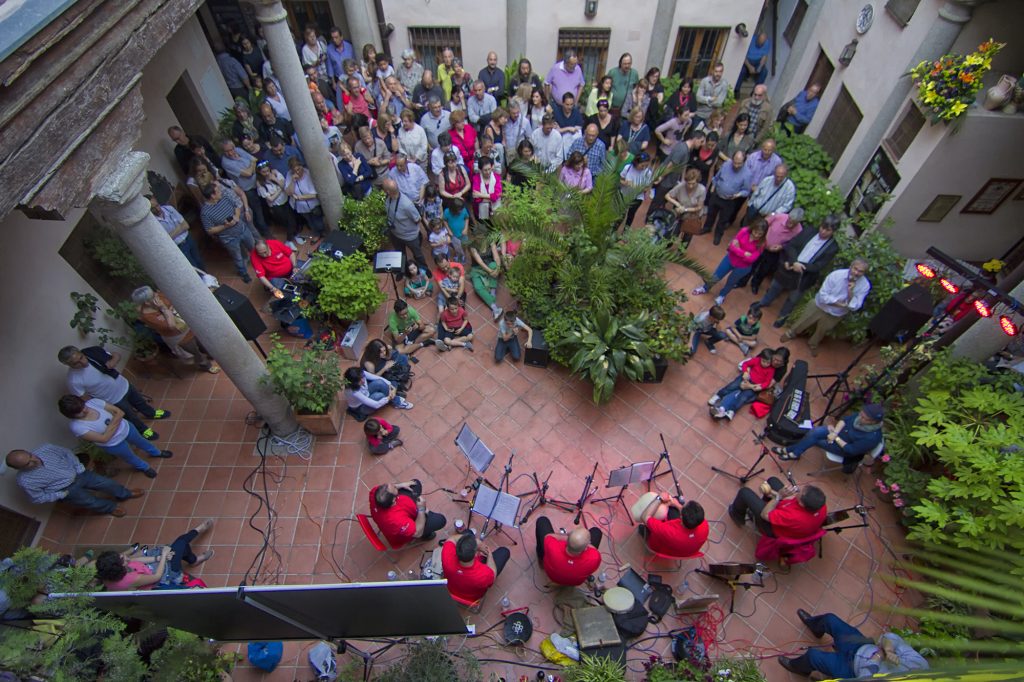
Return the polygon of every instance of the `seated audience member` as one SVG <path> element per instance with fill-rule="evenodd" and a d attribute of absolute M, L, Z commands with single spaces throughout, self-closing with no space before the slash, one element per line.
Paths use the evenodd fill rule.
<path fill-rule="evenodd" d="M 521 320 L 513 309 L 504 310 L 503 316 L 498 320 L 498 336 L 496 341 L 494 358 L 496 363 L 502 362 L 506 354 L 510 355 L 515 363 L 520 361 L 521 355 L 518 334 L 519 329 L 526 331 L 527 337 L 525 344 L 527 348 L 532 348 L 533 331 L 531 327 Z"/>
<path fill-rule="evenodd" d="M 775 369 L 772 365 L 773 350 L 764 348 L 757 357 L 748 359 L 741 364 L 741 375 L 722 388 L 707 401 L 712 408 L 711 416 L 716 419 L 732 419 L 739 408 L 754 401 L 758 393 L 771 387 L 774 381 L 774 373 Z"/>
<path fill-rule="evenodd" d="M 760 305 L 755 302 L 749 307 L 747 312 L 738 319 L 724 331 L 724 338 L 738 345 L 745 356 L 749 353 L 750 349 L 756 346 L 760 329 L 760 322 L 763 315 Z"/>
<path fill-rule="evenodd" d="M 392 424 L 380 418 L 368 418 L 364 424 L 364 435 L 366 436 L 370 452 L 376 455 L 382 455 L 397 447 L 403 445 L 403 441 L 398 437 L 400 433 L 400 427 Z"/>
<path fill-rule="evenodd" d="M 489 220 L 495 211 L 501 206 L 502 185 L 500 176 L 495 172 L 493 160 L 488 157 L 482 157 L 479 163 L 479 173 L 474 175 L 472 181 L 472 198 L 475 216 L 479 220 Z"/>
<path fill-rule="evenodd" d="M 388 319 L 388 330 L 399 352 L 411 355 L 428 345 L 433 345 L 433 339 L 436 334 L 436 328 L 432 325 L 424 322 L 417 310 L 401 299 L 397 299 Z"/>
<path fill-rule="evenodd" d="M 145 492 L 141 489 L 128 489 L 117 482 L 88 470 L 69 449 L 50 444 L 44 444 L 32 450 L 11 450 L 6 457 L 7 466 L 17 471 L 16 481 L 34 504 L 45 504 L 60 501 L 100 514 L 108 514 L 119 518 L 126 515 L 126 511 L 118 506 L 117 502 L 141 497 Z M 98 497 L 95 493 L 102 493 L 109 498 Z"/>
<path fill-rule="evenodd" d="M 380 339 L 372 339 L 365 347 L 360 360 L 361 367 L 366 371 L 382 377 L 397 387 L 397 395 L 405 397 L 412 384 L 412 373 L 410 367 L 410 357 L 392 348 Z"/>
<path fill-rule="evenodd" d="M 473 351 L 472 341 L 473 337 L 473 329 L 468 319 L 468 313 L 457 296 L 449 296 L 446 307 L 440 316 L 438 330 L 437 347 L 443 351 L 451 350 L 451 347 L 462 347 L 471 352 Z"/>
<path fill-rule="evenodd" d="M 684 503 L 666 493 L 657 494 L 649 493 L 643 497 L 650 496 L 650 501 L 637 520 L 640 524 L 639 531 L 649 549 L 660 554 L 676 557 L 690 557 L 698 553 L 708 539 L 709 529 L 702 506 L 694 500 Z"/>
<path fill-rule="evenodd" d="M 427 272 L 420 270 L 419 266 L 414 262 L 409 262 L 406 267 L 406 281 L 404 287 L 404 292 L 406 296 L 411 296 L 417 299 L 421 299 L 432 295 L 434 286 L 433 280 L 429 277 Z"/>
<path fill-rule="evenodd" d="M 436 532 L 447 526 L 447 520 L 444 515 L 427 510 L 425 502 L 422 498 L 422 486 L 419 480 L 414 479 L 406 482 L 379 485 L 372 488 L 369 493 L 370 514 L 392 549 L 399 549 L 415 539 L 431 540 L 436 536 Z"/>
<path fill-rule="evenodd" d="M 382 377 L 365 371 L 357 367 L 349 367 L 344 374 L 345 387 L 344 392 L 347 403 L 347 411 L 358 419 L 364 419 L 374 412 L 390 402 L 396 409 L 412 409 L 413 403 L 409 402 L 397 394 L 398 388 Z"/>
<path fill-rule="evenodd" d="M 753 514 L 756 527 L 766 536 L 798 540 L 809 537 L 819 530 L 824 523 L 827 515 L 825 493 L 813 485 L 784 487 L 779 478 L 771 477 L 761 487 L 761 496 L 747 487 L 742 487 L 728 508 L 729 517 L 738 525 L 744 525 L 748 511 Z"/>
<path fill-rule="evenodd" d="M 843 472 L 852 473 L 865 455 L 872 451 L 883 439 L 882 431 L 884 410 L 881 404 L 865 404 L 858 413 L 848 415 L 841 420 L 834 423 L 813 428 L 798 442 L 787 447 L 773 447 L 772 450 L 783 460 L 798 460 L 806 450 L 812 447 L 818 447 L 843 458 Z"/>
<path fill-rule="evenodd" d="M 153 458 L 170 458 L 174 454 L 169 450 L 158 450 L 138 432 L 134 425 L 124 419 L 124 412 L 114 405 L 95 398 L 86 401 L 77 396 L 65 395 L 58 400 L 58 407 L 61 414 L 70 420 L 69 427 L 74 436 L 93 443 L 106 452 L 123 460 L 148 477 L 155 478 L 158 473 L 130 450 L 132 444 Z"/>
<path fill-rule="evenodd" d="M 138 305 L 139 319 L 148 327 L 158 334 L 167 346 L 179 357 L 190 356 L 197 369 L 213 374 L 220 373 L 220 367 L 214 362 L 206 349 L 168 300 L 160 293 L 147 286 L 136 288 L 132 295 L 132 301 Z"/>
<path fill-rule="evenodd" d="M 438 293 L 436 299 L 439 317 L 444 311 L 450 298 L 454 297 L 464 304 L 466 299 L 464 269 L 455 266 L 459 264 L 451 263 L 446 256 L 438 256 L 439 261 L 437 282 L 438 286 Z"/>
<path fill-rule="evenodd" d="M 144 437 L 150 440 L 157 440 L 159 436 L 142 422 L 140 418 L 162 420 L 171 417 L 171 411 L 154 408 L 138 390 L 116 369 L 120 356 L 116 353 L 109 353 L 100 346 L 87 347 L 81 350 L 74 346 L 65 346 L 58 352 L 58 360 L 69 368 L 67 375 L 67 388 L 70 393 L 85 398 L 96 398 L 118 406 L 125 414 L 126 419 L 134 425 Z"/>
<path fill-rule="evenodd" d="M 602 559 L 598 549 L 602 538 L 602 531 L 598 528 L 585 529 L 580 526 L 567 535 L 556 533 L 549 519 L 545 516 L 539 516 L 535 524 L 537 549 L 537 556 L 545 573 L 553 583 L 565 586 L 579 586 L 600 567 Z"/>
<path fill-rule="evenodd" d="M 257 278 L 271 294 L 278 298 L 284 297 L 281 290 L 297 266 L 297 255 L 295 251 L 285 244 L 275 239 L 265 240 L 261 239 L 256 242 L 255 248 L 250 253 L 250 260 Z"/>
<path fill-rule="evenodd" d="M 930 668 L 927 660 L 895 633 L 885 632 L 875 641 L 863 635 L 861 631 L 832 613 L 814 616 L 802 609 L 797 609 L 797 616 L 818 639 L 827 634 L 833 639 L 832 652 L 816 647 L 809 647 L 806 653 L 796 658 L 776 657 L 781 666 L 793 673 L 806 676 L 814 672 L 823 673 L 827 678 L 858 679 L 871 679 L 877 677 L 887 677 L 889 673 L 902 673 Z"/>
<path fill-rule="evenodd" d="M 503 311 L 497 304 L 497 296 L 498 279 L 501 269 L 501 257 L 496 244 L 491 244 L 491 261 L 485 262 L 479 250 L 474 247 L 470 247 L 470 256 L 473 262 L 470 272 L 470 279 L 475 291 L 482 301 L 489 306 L 495 321 L 499 319 Z"/>
<path fill-rule="evenodd" d="M 195 528 L 178 537 L 169 545 L 163 546 L 159 556 L 143 556 L 137 557 L 127 552 L 121 553 L 106 550 L 97 556 L 95 564 L 97 578 L 101 581 L 107 591 L 126 591 L 158 589 L 170 589 L 183 586 L 183 562 L 193 567 L 201 564 L 214 556 L 215 550 L 207 550 L 196 556 L 190 543 L 210 530 L 214 523 L 214 519 L 207 519 Z"/>
<path fill-rule="evenodd" d="M 693 326 L 691 330 L 690 355 L 695 355 L 698 348 L 701 337 L 706 337 L 705 344 L 711 354 L 715 354 L 717 352 L 714 346 L 716 342 L 725 338 L 725 333 L 717 328 L 726 315 L 724 309 L 718 305 L 712 305 L 711 307 L 699 313 L 694 317 Z"/>
<path fill-rule="evenodd" d="M 366 158 L 361 154 L 353 152 L 349 145 L 343 142 L 339 145 L 340 157 L 337 166 L 342 179 L 342 187 L 345 193 L 357 200 L 362 199 L 371 191 L 373 182 L 376 178 L 376 171 Z"/>
<path fill-rule="evenodd" d="M 466 531 L 457 538 L 448 538 L 442 547 L 441 559 L 443 572 L 449 592 L 454 596 L 466 602 L 474 603 L 481 600 L 500 574 L 510 558 L 510 549 L 501 546 L 492 552 L 478 546 L 476 534 Z"/>

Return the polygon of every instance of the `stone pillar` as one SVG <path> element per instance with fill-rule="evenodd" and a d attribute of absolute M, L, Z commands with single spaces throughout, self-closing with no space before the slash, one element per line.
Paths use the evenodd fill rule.
<path fill-rule="evenodd" d="M 527 22 L 528 0 L 506 0 L 506 21 L 507 59 L 509 63 L 527 55 Z"/>
<path fill-rule="evenodd" d="M 913 87 L 913 81 L 908 77 L 901 77 L 895 83 L 878 114 L 871 120 L 870 125 L 860 144 L 853 152 L 840 177 L 834 179 L 844 194 L 850 191 L 878 148 L 886 132 L 894 121 Z M 906 73 L 922 61 L 934 60 L 950 50 L 964 25 L 970 20 L 974 3 L 969 0 L 963 3 L 950 0 L 940 9 L 929 31 L 902 72 Z"/>
<path fill-rule="evenodd" d="M 262 27 L 268 44 L 273 71 L 279 80 L 292 117 L 292 123 L 297 135 L 323 211 L 328 232 L 337 228 L 342 212 L 342 197 L 334 162 L 325 143 L 321 126 L 306 83 L 305 76 L 286 21 L 287 13 L 280 0 L 252 0 L 256 10 L 256 16 Z"/>
<path fill-rule="evenodd" d="M 154 281 L 158 289 L 168 298 L 232 381 L 277 436 L 284 436 L 294 433 L 298 427 L 294 416 L 286 400 L 258 382 L 266 373 L 265 365 L 191 266 L 150 211 L 150 203 L 143 195 L 146 185 L 146 173 L 150 157 L 142 152 L 133 151 L 126 154 L 115 172 L 105 180 L 95 196 L 93 207 L 118 233 Z"/>
<path fill-rule="evenodd" d="M 369 6 L 369 0 L 342 0 L 349 29 L 351 34 L 350 39 L 353 44 L 357 57 L 361 57 L 361 51 L 364 44 L 374 44 L 378 50 L 382 49 L 382 42 L 374 11 Z"/>
<path fill-rule="evenodd" d="M 673 20 L 676 4 L 674 0 L 658 0 L 655 16 L 653 24 L 646 63 L 648 67 L 655 66 L 665 71 L 665 76 L 671 75 L 667 70 L 670 66 L 666 57 L 673 27 Z M 641 64 L 633 64 L 640 71 Z"/>

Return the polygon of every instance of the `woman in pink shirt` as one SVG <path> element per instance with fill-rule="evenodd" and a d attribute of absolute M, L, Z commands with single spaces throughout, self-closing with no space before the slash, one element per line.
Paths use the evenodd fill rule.
<path fill-rule="evenodd" d="M 767 231 L 764 251 L 752 267 L 750 274 L 741 278 L 735 286 L 742 289 L 750 280 L 752 293 L 756 295 L 762 282 L 765 278 L 772 277 L 777 270 L 783 247 L 803 230 L 801 222 L 804 216 L 804 209 L 795 206 L 789 213 L 773 213 L 766 218 L 767 226 Z"/>
<path fill-rule="evenodd" d="M 474 207 L 474 214 L 478 220 L 489 220 L 499 206 L 502 193 L 501 177 L 493 171 L 493 160 L 489 157 L 482 157 L 479 162 L 479 173 L 474 176 L 472 182 L 472 199 Z"/>
<path fill-rule="evenodd" d="M 593 188 L 593 180 L 591 171 L 586 167 L 585 158 L 582 153 L 578 151 L 574 151 L 569 156 L 562 168 L 560 174 L 560 181 L 568 187 L 573 187 L 579 190 L 581 194 L 587 194 L 591 192 Z"/>
<path fill-rule="evenodd" d="M 193 552 L 190 543 L 210 529 L 214 523 L 213 519 L 208 519 L 187 533 L 178 537 L 168 546 L 163 547 L 159 556 L 147 556 L 132 558 L 127 553 L 121 554 L 111 551 L 102 552 L 97 558 L 95 563 L 97 576 L 103 583 L 107 591 L 122 591 L 149 590 L 160 584 L 173 588 L 181 586 L 183 573 L 182 562 L 195 566 L 207 561 L 214 555 L 214 550 L 208 550 L 197 556 Z"/>
<path fill-rule="evenodd" d="M 453 145 L 460 153 L 466 168 L 472 169 L 477 135 L 475 129 L 467 123 L 466 111 L 452 111 L 449 118 L 452 127 L 449 131 Z"/>
<path fill-rule="evenodd" d="M 767 227 L 763 218 L 757 216 L 750 226 L 742 228 L 728 246 L 727 252 L 713 274 L 710 280 L 693 290 L 692 295 L 704 295 L 727 274 L 730 274 L 719 295 L 715 300 L 716 304 L 721 305 L 730 291 L 734 288 L 739 280 L 750 272 L 755 261 L 759 258 L 765 247 Z"/>

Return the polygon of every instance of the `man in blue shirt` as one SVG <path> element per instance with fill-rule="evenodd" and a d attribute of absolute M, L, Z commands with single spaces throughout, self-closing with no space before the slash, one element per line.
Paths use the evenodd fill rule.
<path fill-rule="evenodd" d="M 754 77 L 757 85 L 763 84 L 768 77 L 768 58 L 771 52 L 771 44 L 765 32 L 760 32 L 749 46 L 735 89 L 735 96 L 739 100 L 741 87 L 748 77 Z"/>
<path fill-rule="evenodd" d="M 327 46 L 327 65 L 328 75 L 334 85 L 338 88 L 342 88 L 347 77 L 343 65 L 346 59 L 355 59 L 355 54 L 353 46 L 350 42 L 344 39 L 340 28 L 333 26 L 330 30 L 330 42 Z"/>
<path fill-rule="evenodd" d="M 787 116 L 786 123 L 792 127 L 794 133 L 802 133 L 809 124 L 814 115 L 819 102 L 820 85 L 812 83 L 808 88 L 798 94 L 786 109 Z"/>
<path fill-rule="evenodd" d="M 741 151 L 736 151 L 730 164 L 723 164 L 712 180 L 715 188 L 710 197 L 705 225 L 702 234 L 714 230 L 714 244 L 719 245 L 725 231 L 731 224 L 740 206 L 751 191 L 750 172 L 746 165 L 746 155 Z"/>

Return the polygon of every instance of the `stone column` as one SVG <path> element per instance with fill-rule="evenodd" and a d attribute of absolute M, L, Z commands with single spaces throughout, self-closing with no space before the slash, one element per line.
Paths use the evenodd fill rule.
<path fill-rule="evenodd" d="M 298 427 L 294 416 L 286 400 L 258 382 L 266 373 L 265 365 L 191 266 L 150 211 L 150 203 L 143 195 L 146 185 L 146 173 L 150 157 L 142 152 L 133 151 L 126 154 L 115 172 L 108 177 L 96 193 L 92 206 L 118 233 L 154 281 L 158 289 L 168 298 L 232 381 L 277 436 L 284 436 L 294 433 Z"/>
<path fill-rule="evenodd" d="M 374 11 L 369 7 L 369 0 L 342 0 L 348 25 L 351 35 L 350 39 L 359 58 L 364 44 L 374 44 L 378 49 L 382 49 L 382 42 Z"/>
<path fill-rule="evenodd" d="M 506 21 L 507 59 L 509 63 L 527 55 L 527 22 L 528 0 L 506 0 Z"/>
<path fill-rule="evenodd" d="M 886 132 L 894 121 L 913 87 L 913 81 L 908 77 L 901 77 L 895 83 L 878 114 L 871 120 L 870 125 L 860 144 L 853 152 L 841 176 L 834 179 L 844 194 L 851 190 L 879 146 Z M 931 61 L 948 52 L 956 40 L 963 26 L 970 20 L 975 2 L 968 0 L 961 2 L 950 0 L 940 9 L 929 31 L 902 72 L 906 73 L 922 61 Z M 925 6 L 918 9 L 924 13 Z"/>
<path fill-rule="evenodd" d="M 670 66 L 666 58 L 673 25 L 673 20 L 676 4 L 674 0 L 658 0 L 655 16 L 651 31 L 651 35 L 646 63 L 648 67 L 656 66 L 664 71 L 666 76 L 671 74 L 667 71 Z M 639 72 L 642 65 L 634 64 Z"/>
<path fill-rule="evenodd" d="M 318 116 L 312 101 L 301 64 L 286 21 L 287 13 L 280 0 L 251 0 L 255 6 L 257 18 L 264 30 L 264 35 L 268 44 L 273 71 L 279 80 L 292 117 L 292 123 L 296 132 L 322 208 L 328 232 L 337 228 L 342 212 L 342 197 L 335 166 L 324 139 Z"/>

